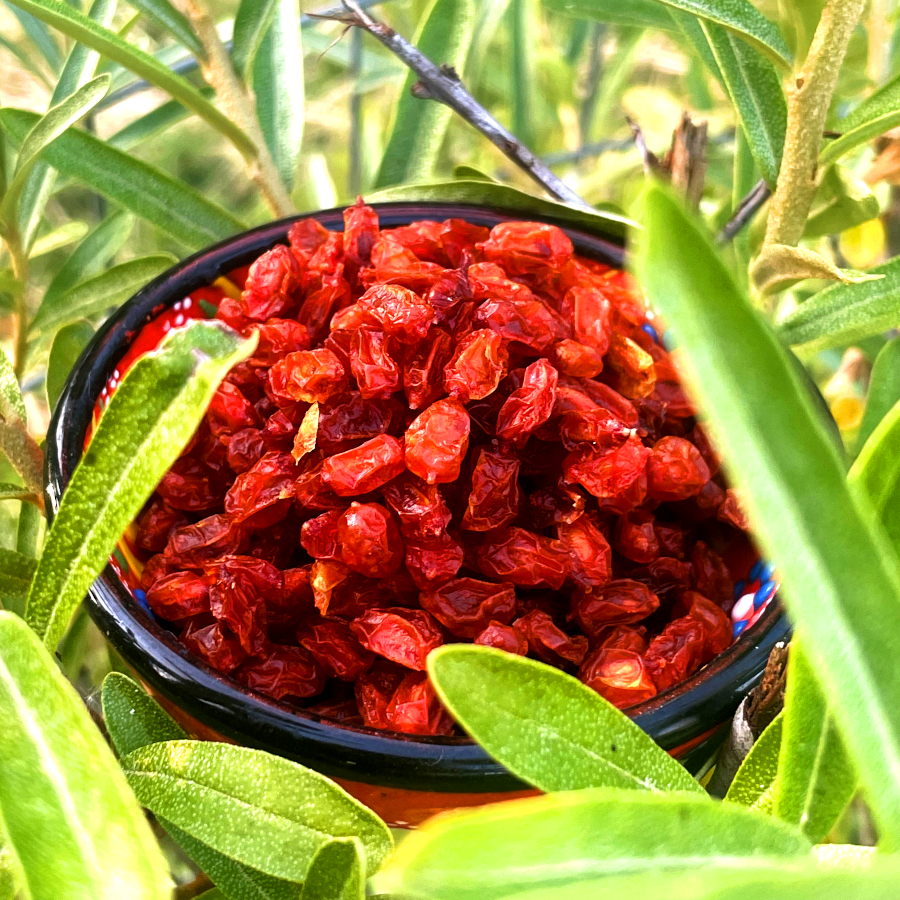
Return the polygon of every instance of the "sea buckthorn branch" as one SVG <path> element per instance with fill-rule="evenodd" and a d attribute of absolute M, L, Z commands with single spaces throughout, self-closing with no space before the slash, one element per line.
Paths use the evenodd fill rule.
<path fill-rule="evenodd" d="M 463 85 L 458 74 L 452 67 L 436 65 L 398 33 L 385 24 L 374 19 L 352 0 L 342 0 L 347 12 L 336 15 L 326 15 L 318 17 L 334 19 L 348 26 L 362 28 L 377 39 L 418 75 L 420 80 L 413 88 L 415 96 L 444 103 L 485 136 L 509 158 L 539 183 L 547 192 L 560 201 L 585 209 L 593 208 L 548 168 L 544 163 L 476 101 Z"/>
<path fill-rule="evenodd" d="M 771 190 L 762 178 L 741 201 L 732 217 L 722 229 L 717 238 L 718 244 L 725 244 L 733 240 L 736 236 L 752 219 L 759 210 L 771 196 Z"/>
<path fill-rule="evenodd" d="M 753 265 L 751 273 L 757 288 L 764 292 L 772 291 L 785 282 L 811 276 L 848 280 L 843 272 L 819 254 L 798 247 L 818 186 L 818 157 L 828 111 L 851 36 L 862 15 L 867 0 L 829 0 L 824 9 L 805 62 L 787 88 L 788 110 L 783 159 L 769 213 L 762 251 Z"/>
<path fill-rule="evenodd" d="M 205 79 L 215 90 L 227 113 L 248 135 L 255 147 L 255 155 L 251 158 L 245 157 L 251 179 L 256 183 L 275 216 L 285 216 L 295 212 L 295 207 L 280 178 L 259 126 L 250 97 L 236 74 L 228 53 L 220 37 L 204 0 L 181 0 L 177 4 L 189 19 L 205 51 L 205 58 L 199 61 Z"/>

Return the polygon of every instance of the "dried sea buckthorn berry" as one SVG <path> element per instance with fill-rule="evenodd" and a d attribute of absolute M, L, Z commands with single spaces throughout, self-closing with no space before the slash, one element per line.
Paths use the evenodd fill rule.
<path fill-rule="evenodd" d="M 497 648 L 516 655 L 527 655 L 529 648 L 528 640 L 521 630 L 512 625 L 507 625 L 492 620 L 483 631 L 475 637 L 474 644 Z"/>
<path fill-rule="evenodd" d="M 443 643 L 443 638 L 435 620 L 426 611 L 401 608 L 389 608 L 378 610 L 371 610 L 351 623 L 351 628 L 364 647 L 392 662 L 419 671 L 425 671 L 427 654 Z"/>
<path fill-rule="evenodd" d="M 513 586 L 480 581 L 472 578 L 458 578 L 446 582 L 434 590 L 423 592 L 420 599 L 421 605 L 454 635 L 463 638 L 475 638 L 494 620 L 508 625 L 516 613 L 516 596 Z"/>
<path fill-rule="evenodd" d="M 630 649 L 602 647 L 587 658 L 578 673 L 578 678 L 618 708 L 625 708 L 650 699 L 657 693 L 657 689 L 646 667 L 645 662 L 640 653 Z"/>
<path fill-rule="evenodd" d="M 403 560 L 403 543 L 398 529 L 388 511 L 381 504 L 353 502 L 340 518 L 337 525 L 337 538 L 343 562 L 352 570 L 371 578 L 384 578 L 396 572 Z"/>
<path fill-rule="evenodd" d="M 446 399 L 434 403 L 420 414 L 408 428 L 405 437 L 405 459 L 407 468 L 430 484 L 453 482 L 459 475 L 460 467 L 468 449 L 470 424 L 467 411 L 458 400 Z"/>

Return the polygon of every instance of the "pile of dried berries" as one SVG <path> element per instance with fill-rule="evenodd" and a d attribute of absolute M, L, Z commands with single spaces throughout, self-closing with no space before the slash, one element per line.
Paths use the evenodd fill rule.
<path fill-rule="evenodd" d="M 216 316 L 244 334 L 260 333 L 256 355 L 233 370 L 218 390 L 197 434 L 161 483 L 139 522 L 138 545 L 150 555 L 142 576 L 148 604 L 193 653 L 252 688 L 346 723 L 420 734 L 450 734 L 454 727 L 426 679 L 428 652 L 448 641 L 470 641 L 537 658 L 571 672 L 621 708 L 643 701 L 681 681 L 731 643 L 732 578 L 718 551 L 746 527 L 732 492 L 722 484 L 718 460 L 695 420 L 670 360 L 626 274 L 575 254 L 569 238 L 553 225 L 515 221 L 486 228 L 455 219 L 380 230 L 376 213 L 360 201 L 345 212 L 345 232 L 329 232 L 311 218 L 291 226 L 288 246 L 275 246 L 237 275 L 241 298 L 222 297 Z"/>

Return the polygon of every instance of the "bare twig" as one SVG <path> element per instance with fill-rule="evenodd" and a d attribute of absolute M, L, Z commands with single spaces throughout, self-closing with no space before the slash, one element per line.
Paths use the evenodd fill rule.
<path fill-rule="evenodd" d="M 633 141 L 642 159 L 644 170 L 646 175 L 657 174 L 662 171 L 662 166 L 658 158 L 647 146 L 643 131 L 636 121 L 629 116 L 626 116 L 626 120 L 633 134 Z"/>
<path fill-rule="evenodd" d="M 457 73 L 450 67 L 438 67 L 401 36 L 388 26 L 372 18 L 354 0 L 342 0 L 346 12 L 333 16 L 323 16 L 366 31 L 377 39 L 419 76 L 420 84 L 415 96 L 423 96 L 444 103 L 484 135 L 508 157 L 536 180 L 550 194 L 563 202 L 588 210 L 593 208 L 560 179 L 518 139 L 491 116 L 469 93 L 462 84 Z"/>
<path fill-rule="evenodd" d="M 740 202 L 732 217 L 722 229 L 717 238 L 718 244 L 726 244 L 733 240 L 740 231 L 751 221 L 754 216 L 765 203 L 771 195 L 771 191 L 764 180 L 760 180 L 746 196 Z"/>
<path fill-rule="evenodd" d="M 241 127 L 250 138 L 256 149 L 255 157 L 249 158 L 245 157 L 252 180 L 256 183 L 274 213 L 278 216 L 289 215 L 295 208 L 281 180 L 256 119 L 251 100 L 236 74 L 228 53 L 219 36 L 207 6 L 204 0 L 181 0 L 178 4 L 190 21 L 206 53 L 206 59 L 199 61 L 204 77 L 215 90 L 229 117 Z"/>
<path fill-rule="evenodd" d="M 672 146 L 664 161 L 664 165 L 670 172 L 672 183 L 678 190 L 684 194 L 690 207 L 696 209 L 699 205 L 704 188 L 707 166 L 708 127 L 706 121 L 696 125 L 687 111 L 683 111 L 681 122 L 673 134 Z"/>

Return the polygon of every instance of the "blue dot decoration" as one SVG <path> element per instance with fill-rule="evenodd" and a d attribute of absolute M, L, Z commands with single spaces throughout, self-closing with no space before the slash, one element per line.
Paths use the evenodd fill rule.
<path fill-rule="evenodd" d="M 748 625 L 749 620 L 745 619 L 734 623 L 733 628 L 733 638 L 736 639 L 741 635 Z"/>
<path fill-rule="evenodd" d="M 755 594 L 754 599 L 754 609 L 757 610 L 767 603 L 774 595 L 778 586 L 776 582 L 768 580 L 763 582 Z"/>
<path fill-rule="evenodd" d="M 775 566 L 771 564 L 764 565 L 764 567 L 759 577 L 761 582 L 766 582 L 771 581 L 774 575 L 775 571 Z"/>
<path fill-rule="evenodd" d="M 761 558 L 755 562 L 750 571 L 747 580 L 748 583 L 752 583 L 760 579 L 761 574 L 766 564 Z"/>
<path fill-rule="evenodd" d="M 133 593 L 140 606 L 148 612 L 152 613 L 146 598 L 146 592 L 141 589 L 135 589 Z"/>
<path fill-rule="evenodd" d="M 656 329 L 653 325 L 648 322 L 646 322 L 641 325 L 641 329 L 652 338 L 655 342 L 659 343 L 659 335 Z"/>
<path fill-rule="evenodd" d="M 734 599 L 737 600 L 742 596 L 745 590 L 746 586 L 746 582 L 742 580 L 736 583 L 734 589 Z"/>

